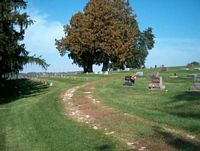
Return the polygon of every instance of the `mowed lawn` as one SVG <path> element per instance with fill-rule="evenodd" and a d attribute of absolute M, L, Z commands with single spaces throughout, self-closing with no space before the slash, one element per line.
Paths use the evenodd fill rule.
<path fill-rule="evenodd" d="M 138 77 L 135 86 L 131 87 L 123 86 L 124 78 L 125 75 L 130 75 L 134 72 L 127 72 L 115 73 L 116 77 L 110 80 L 105 83 L 98 84 L 96 87 L 95 94 L 98 99 L 105 104 L 114 108 L 124 113 L 128 113 L 134 116 L 141 120 L 139 120 L 132 124 L 132 129 L 136 130 L 134 133 L 139 137 L 162 137 L 169 145 L 173 146 L 179 150 L 196 150 L 200 145 L 190 144 L 189 142 L 185 142 L 176 134 L 181 134 L 179 133 L 194 135 L 196 140 L 200 140 L 200 92 L 191 92 L 187 90 L 193 85 L 193 78 L 187 77 L 188 74 L 200 74 L 200 71 L 191 70 L 187 71 L 182 71 L 178 68 L 172 68 L 168 71 L 162 72 L 160 74 L 163 78 L 166 89 L 164 90 L 150 90 L 147 88 L 150 80 L 150 75 L 155 72 L 160 70 L 151 69 L 153 70 L 144 70 L 144 77 Z M 173 134 L 167 133 L 159 128 L 167 127 Z M 174 73 L 178 74 L 178 78 L 173 78 L 169 77 Z M 126 125 L 124 127 L 128 127 L 131 125 Z"/>
<path fill-rule="evenodd" d="M 75 78 L 71 77 L 67 78 L 54 78 L 42 79 L 53 83 L 53 87 L 49 87 L 38 80 L 34 81 L 23 79 L 15 81 L 11 81 L 7 83 L 7 86 L 0 90 L 1 91 L 0 106 L 0 150 L 3 151 L 69 151 L 81 151 L 85 150 L 89 151 L 98 150 L 126 150 L 123 144 L 113 139 L 109 138 L 103 134 L 90 128 L 86 126 L 76 122 L 68 118 L 64 114 L 64 107 L 59 98 L 59 94 L 65 89 L 63 88 L 69 88 L 83 83 L 91 79 L 93 80 L 97 77 L 85 78 L 83 76 Z"/>
<path fill-rule="evenodd" d="M 114 72 L 107 75 L 97 75 L 93 74 L 85 75 L 69 76 L 65 78 L 58 77 L 50 78 L 43 78 L 32 80 L 23 79 L 15 81 L 9 81 L 6 87 L 0 90 L 1 94 L 0 101 L 0 150 L 5 151 L 25 151 L 29 150 L 34 151 L 66 151 L 121 150 L 128 150 L 126 144 L 120 140 L 120 136 L 113 137 L 107 136 L 100 130 L 94 130 L 83 124 L 77 122 L 64 115 L 64 105 L 58 95 L 65 89 L 103 78 L 108 78 L 105 82 L 97 83 L 94 93 L 97 99 L 107 106 L 109 106 L 123 113 L 127 113 L 133 116 L 133 121 L 127 123 L 122 120 L 114 121 L 109 127 L 117 131 L 118 128 L 127 129 L 128 133 L 123 134 L 125 138 L 133 138 L 137 140 L 145 141 L 152 140 L 156 143 L 161 146 L 163 141 L 176 150 L 197 150 L 200 146 L 197 140 L 200 140 L 200 92 L 189 92 L 188 89 L 192 86 L 193 78 L 187 77 L 186 74 L 200 74 L 200 72 L 195 70 L 187 71 L 180 71 L 179 68 L 172 68 L 168 71 L 159 73 L 163 78 L 166 90 L 150 90 L 147 88 L 151 74 L 159 70 L 144 70 L 144 77 L 138 77 L 134 87 L 127 87 L 123 86 L 124 78 L 125 75 L 131 75 L 134 71 L 126 72 Z M 178 78 L 169 78 L 172 73 L 177 73 Z M 105 123 L 112 120 L 107 117 L 100 122 Z M 49 87 L 44 81 L 52 82 L 53 86 Z M 194 137 L 194 141 L 187 138 L 187 135 Z"/>

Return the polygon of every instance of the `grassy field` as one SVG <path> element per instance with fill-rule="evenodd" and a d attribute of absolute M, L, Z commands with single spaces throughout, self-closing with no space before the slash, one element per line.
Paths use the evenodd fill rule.
<path fill-rule="evenodd" d="M 198 150 L 200 145 L 183 140 L 179 134 L 182 132 L 184 134 L 190 134 L 195 136 L 197 140 L 200 140 L 200 92 L 191 92 L 187 90 L 192 86 L 193 78 L 189 78 L 185 75 L 194 73 L 198 74 L 200 71 L 180 71 L 179 68 L 173 68 L 168 71 L 166 71 L 159 74 L 163 77 L 164 82 L 166 86 L 166 90 L 150 90 L 147 88 L 150 80 L 149 75 L 157 70 L 144 70 L 144 77 L 138 77 L 135 87 L 127 87 L 123 86 L 124 75 L 130 75 L 130 73 L 123 73 L 118 74 L 118 78 L 114 78 L 106 83 L 102 83 L 97 85 L 95 91 L 96 97 L 100 100 L 105 104 L 114 108 L 124 113 L 128 113 L 134 116 L 138 119 L 131 125 L 126 125 L 123 123 L 115 123 L 110 126 L 123 124 L 123 127 L 128 129 L 133 129 L 136 136 L 140 138 L 151 139 L 152 137 L 161 138 L 165 140 L 168 144 L 178 150 Z M 177 72 L 178 78 L 170 78 L 170 75 Z M 163 127 L 171 129 L 171 132 L 169 133 L 164 131 Z M 170 133 L 173 131 L 175 131 L 178 133 Z M 119 79 L 119 75 L 121 76 Z"/>
<path fill-rule="evenodd" d="M 25 80 L 9 81 L 8 86 L 1 89 L 0 108 L 0 150 L 3 151 L 50 151 L 61 151 L 68 150 L 66 151 L 101 150 L 126 150 L 121 143 L 107 137 L 99 132 L 80 124 L 73 121 L 65 116 L 64 115 L 63 107 L 58 97 L 61 92 L 65 88 L 69 88 L 73 86 L 81 84 L 91 79 L 92 80 L 97 78 L 94 76 L 91 78 L 78 77 L 73 79 L 71 78 L 67 79 L 61 78 L 49 78 L 45 80 L 53 82 L 54 86 L 49 88 L 44 84 L 40 83 L 39 80 L 35 81 Z"/>
<path fill-rule="evenodd" d="M 124 75 L 129 75 L 134 72 L 114 72 L 108 76 L 104 75 L 84 75 L 70 76 L 63 78 L 60 77 L 35 79 L 33 80 L 24 79 L 7 82 L 7 86 L 0 89 L 0 151 L 25 151 L 29 150 L 34 151 L 59 151 L 106 150 L 128 150 L 127 146 L 114 137 L 106 136 L 100 131 L 93 130 L 86 125 L 77 122 L 64 115 L 64 106 L 60 100 L 59 95 L 64 89 L 83 84 L 84 83 L 108 77 L 107 81 L 96 84 L 95 97 L 106 105 L 114 108 L 120 112 L 129 114 L 135 117 L 135 121 L 128 125 L 119 121 L 109 126 L 113 128 L 120 128 L 133 130 L 129 134 L 134 136 L 139 139 L 161 138 L 176 150 L 198 150 L 199 144 L 187 140 L 182 138 L 183 134 L 189 134 L 195 136 L 195 140 L 200 140 L 200 93 L 187 91 L 192 84 L 193 79 L 185 76 L 188 74 L 200 72 L 195 70 L 187 71 L 182 71 L 177 68 L 171 68 L 170 70 L 160 73 L 166 86 L 166 90 L 147 90 L 150 73 L 158 71 L 154 69 L 150 70 L 144 70 L 144 77 L 138 77 L 134 87 L 123 87 Z M 169 133 L 163 130 L 163 127 L 176 131 L 179 133 Z M 53 87 L 48 87 L 43 81 L 53 82 Z M 176 72 L 179 78 L 171 78 L 168 76 Z M 104 119 L 101 123 L 111 119 Z M 157 143 L 160 143 L 158 139 Z"/>

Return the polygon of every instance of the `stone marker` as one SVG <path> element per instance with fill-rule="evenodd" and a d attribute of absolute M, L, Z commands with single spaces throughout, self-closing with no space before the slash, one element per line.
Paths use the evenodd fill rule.
<path fill-rule="evenodd" d="M 160 71 L 168 71 L 168 68 L 166 67 L 162 67 L 161 66 Z"/>
<path fill-rule="evenodd" d="M 130 68 L 125 68 L 124 72 L 125 71 L 130 71 Z"/>
<path fill-rule="evenodd" d="M 148 86 L 149 89 L 165 89 L 165 84 L 164 86 L 162 77 L 159 76 L 158 73 L 156 75 L 152 75 L 151 77 L 151 81 Z"/>
<path fill-rule="evenodd" d="M 194 68 L 194 70 L 199 70 L 200 72 L 200 68 Z"/>
<path fill-rule="evenodd" d="M 136 76 L 144 76 L 144 73 L 142 72 L 136 72 Z"/>
<path fill-rule="evenodd" d="M 198 75 L 196 74 L 187 74 L 187 77 L 194 78 Z"/>
<path fill-rule="evenodd" d="M 177 74 L 175 73 L 171 75 L 170 74 L 170 78 L 178 78 Z"/>
<path fill-rule="evenodd" d="M 188 71 L 190 69 L 188 68 L 182 68 L 178 70 Z"/>
<path fill-rule="evenodd" d="M 53 85 L 52 81 L 49 85 L 51 88 Z"/>
<path fill-rule="evenodd" d="M 109 74 L 107 70 L 106 72 L 105 70 L 104 75 L 108 75 Z"/>
<path fill-rule="evenodd" d="M 200 75 L 196 75 L 194 78 L 194 82 L 193 85 L 190 90 L 193 91 L 200 91 Z"/>
<path fill-rule="evenodd" d="M 132 82 L 131 77 L 132 76 L 125 76 L 125 77 L 124 81 L 125 79 L 124 84 L 126 86 L 133 86 L 134 83 Z"/>

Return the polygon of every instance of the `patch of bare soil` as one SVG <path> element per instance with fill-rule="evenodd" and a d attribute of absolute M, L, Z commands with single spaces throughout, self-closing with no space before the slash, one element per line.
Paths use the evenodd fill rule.
<path fill-rule="evenodd" d="M 103 81 L 95 81 L 97 82 L 92 82 L 66 90 L 61 96 L 66 108 L 66 115 L 70 117 L 79 122 L 86 124 L 92 128 L 96 130 L 101 130 L 107 135 L 114 137 L 123 142 L 126 143 L 129 148 L 134 150 L 143 151 L 149 150 L 156 151 L 168 151 L 175 150 L 175 148 L 167 142 L 162 137 L 158 138 L 158 136 L 146 137 L 139 137 L 138 134 L 135 134 L 138 129 L 136 130 L 130 125 L 135 123 L 137 126 L 137 122 L 143 123 L 147 127 L 153 127 L 158 124 L 156 124 L 151 121 L 146 120 L 136 116 L 131 115 L 127 113 L 122 113 L 112 108 L 105 106 L 101 102 L 94 98 L 93 93 L 94 88 L 95 90 L 95 83 Z M 165 126 L 161 129 L 169 133 L 178 134 L 184 139 L 191 141 L 193 140 L 195 136 L 190 135 L 182 133 L 174 129 L 169 128 Z M 198 144 L 200 142 L 194 142 Z"/>

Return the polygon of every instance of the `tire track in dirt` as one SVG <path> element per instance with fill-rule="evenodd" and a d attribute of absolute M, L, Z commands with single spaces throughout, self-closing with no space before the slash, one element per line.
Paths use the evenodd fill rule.
<path fill-rule="evenodd" d="M 160 128 L 160 125 L 159 125 L 151 121 L 146 120 L 136 116 L 131 115 L 127 113 L 122 113 L 110 107 L 103 105 L 101 102 L 94 98 L 93 93 L 92 95 L 96 83 L 104 82 L 110 78 L 105 79 L 87 83 L 83 85 L 74 87 L 65 91 L 62 95 L 62 98 L 65 105 L 66 110 L 65 114 L 70 117 L 79 122 L 86 124 L 95 130 L 99 130 L 103 131 L 105 135 L 108 135 L 114 137 L 123 142 L 126 143 L 129 148 L 134 150 L 143 151 L 149 150 L 156 151 L 167 151 L 176 150 L 168 144 L 160 137 L 158 142 L 158 138 L 154 136 L 146 138 L 140 138 L 135 134 L 135 130 L 129 125 L 140 122 L 147 127 L 151 127 Z M 162 126 L 162 131 L 170 133 L 176 133 L 182 137 L 183 139 L 191 142 L 194 141 L 195 136 L 187 134 L 181 133 L 180 131 L 170 128 L 166 126 Z M 197 145 L 199 145 L 199 142 L 193 142 Z M 125 129 L 123 125 L 126 125 Z"/>

